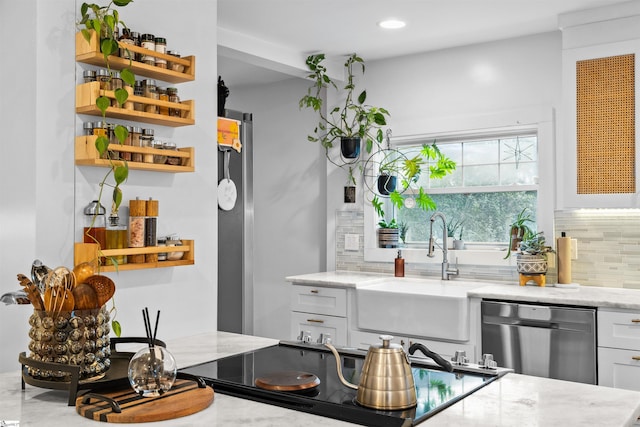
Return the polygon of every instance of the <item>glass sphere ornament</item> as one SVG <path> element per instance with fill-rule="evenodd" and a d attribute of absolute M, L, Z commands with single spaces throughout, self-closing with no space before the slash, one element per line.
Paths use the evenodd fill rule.
<path fill-rule="evenodd" d="M 160 346 L 147 346 L 137 352 L 130 361 L 128 369 L 128 376 L 130 384 L 136 393 L 143 397 L 157 397 L 170 390 L 176 378 L 177 372 L 177 365 L 175 360 L 171 353 L 165 348 Z"/>

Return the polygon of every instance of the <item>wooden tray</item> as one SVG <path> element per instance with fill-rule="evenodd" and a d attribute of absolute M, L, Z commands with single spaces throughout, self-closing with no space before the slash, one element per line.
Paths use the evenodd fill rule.
<path fill-rule="evenodd" d="M 214 391 L 211 387 L 197 381 L 182 379 L 177 379 L 170 391 L 161 396 L 153 398 L 141 397 L 130 388 L 104 393 L 98 395 L 90 393 L 76 399 L 76 411 L 81 415 L 92 420 L 115 423 L 135 423 L 167 420 L 181 417 L 198 412 L 210 406 L 214 398 Z M 112 405 L 111 399 L 117 405 Z"/>

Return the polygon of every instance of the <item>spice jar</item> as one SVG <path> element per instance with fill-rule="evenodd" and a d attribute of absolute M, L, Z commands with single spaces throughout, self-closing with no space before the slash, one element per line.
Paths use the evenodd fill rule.
<path fill-rule="evenodd" d="M 166 244 L 168 248 L 169 247 L 182 246 L 183 244 L 179 237 L 175 235 L 167 236 Z M 182 259 L 184 255 L 184 251 L 178 251 L 174 252 L 167 252 L 167 260 L 173 261 Z"/>
<path fill-rule="evenodd" d="M 163 154 L 154 154 L 153 157 L 153 163 L 160 164 L 165 164 L 167 159 L 167 156 Z M 158 140 L 154 140 L 153 144 L 153 148 L 159 150 L 164 150 L 164 144 L 163 142 Z"/>
<path fill-rule="evenodd" d="M 153 148 L 154 138 L 154 130 L 150 128 L 145 128 L 142 130 L 141 141 L 141 146 L 148 148 Z M 154 163 L 154 155 L 149 153 L 144 153 L 143 158 L 143 163 Z"/>
<path fill-rule="evenodd" d="M 130 126 L 126 126 L 127 131 L 127 135 L 122 144 L 123 145 L 127 146 L 131 146 L 132 144 L 132 127 Z M 119 153 L 122 160 L 128 161 L 132 161 L 132 153 L 128 151 L 123 151 Z"/>
<path fill-rule="evenodd" d="M 166 164 L 177 166 L 181 165 L 181 158 L 177 156 L 172 156 L 171 153 L 173 152 L 177 152 L 177 147 L 175 143 L 169 142 L 167 142 L 163 144 L 163 149 L 168 151 L 166 158 L 167 156 Z"/>
<path fill-rule="evenodd" d="M 178 95 L 178 89 L 174 87 L 169 87 L 165 90 L 167 91 L 168 99 L 169 102 L 178 103 L 180 103 L 180 99 Z M 181 117 L 181 110 L 176 108 L 169 108 L 168 112 L 170 116 L 175 117 Z"/>
<path fill-rule="evenodd" d="M 144 200 L 140 200 L 137 198 L 134 200 L 129 200 L 129 207 L 130 211 L 129 220 L 129 233 L 128 246 L 137 248 L 144 247 L 145 239 L 145 225 L 146 203 Z"/>
<path fill-rule="evenodd" d="M 83 73 L 83 79 L 84 83 L 88 83 L 91 82 L 96 81 L 96 71 L 94 70 L 84 70 Z"/>
<path fill-rule="evenodd" d="M 109 123 L 110 124 L 106 124 L 107 130 L 107 135 L 109 139 L 109 144 L 112 144 L 121 145 L 121 144 L 116 135 L 115 130 L 115 126 L 117 125 L 113 124 Z M 120 154 L 122 154 L 118 151 L 116 151 L 108 150 L 109 156 L 110 159 L 114 160 L 121 159 Z"/>
<path fill-rule="evenodd" d="M 166 237 L 159 237 L 157 241 L 157 246 L 162 247 L 166 247 L 166 241 L 167 241 Z M 167 253 L 165 252 L 161 252 L 159 253 L 158 254 L 158 261 L 166 261 L 167 259 Z"/>
<path fill-rule="evenodd" d="M 128 28 L 123 28 L 121 37 L 119 38 L 119 42 L 122 44 L 134 46 L 136 44 L 131 32 Z M 126 46 L 121 46 L 119 49 L 119 56 L 125 59 L 135 60 L 135 53 L 129 50 L 128 50 Z"/>
<path fill-rule="evenodd" d="M 111 90 L 115 91 L 117 89 L 122 89 L 123 87 L 123 80 L 121 79 L 120 72 L 118 72 L 114 71 L 111 80 Z M 114 107 L 121 107 L 118 102 L 114 97 L 112 100 L 111 98 L 111 106 Z"/>
<path fill-rule="evenodd" d="M 167 102 L 169 99 L 166 89 L 158 87 L 157 89 L 159 100 Z M 169 110 L 168 106 L 164 106 L 160 105 L 158 109 L 160 114 L 163 115 L 169 115 Z"/>
<path fill-rule="evenodd" d="M 134 90 L 133 92 L 135 96 L 144 96 L 144 92 L 141 81 L 137 80 L 136 82 L 135 80 Z M 134 102 L 134 110 L 137 111 L 144 111 L 145 107 L 143 103 L 138 101 Z"/>
<path fill-rule="evenodd" d="M 134 147 L 142 147 L 142 142 L 141 138 L 142 134 L 142 128 L 134 126 L 131 129 L 131 145 Z M 143 154 L 139 152 L 133 152 L 131 156 L 131 161 L 136 162 L 143 162 Z"/>
<path fill-rule="evenodd" d="M 168 62 L 167 66 L 170 70 L 174 71 L 179 72 L 184 72 L 184 65 L 175 62 L 169 61 Z M 167 50 L 167 54 L 173 56 L 177 58 L 180 58 L 180 53 L 177 51 L 173 51 L 169 50 L 168 52 Z"/>
<path fill-rule="evenodd" d="M 141 47 L 151 51 L 155 51 L 155 38 L 153 34 L 143 34 L 141 37 Z M 155 57 L 151 55 L 146 54 L 142 54 L 141 58 L 141 62 L 142 62 L 148 65 L 155 65 Z"/>
<path fill-rule="evenodd" d="M 153 99 L 157 100 L 159 99 L 159 95 L 157 91 L 156 82 L 154 79 L 146 79 L 142 81 L 143 92 L 143 96 Z M 145 112 L 149 113 L 158 114 L 158 106 L 154 104 L 145 104 Z"/>
<path fill-rule="evenodd" d="M 109 74 L 108 70 L 104 69 L 98 69 L 96 75 L 96 80 L 101 83 L 100 84 L 100 89 L 103 90 L 111 90 L 111 77 Z"/>
<path fill-rule="evenodd" d="M 166 45 L 167 43 L 165 38 L 159 37 L 155 37 L 155 51 L 159 53 L 166 54 Z M 163 58 L 155 57 L 155 66 L 159 68 L 166 69 L 167 67 L 167 60 Z"/>
<path fill-rule="evenodd" d="M 83 125 L 83 131 L 84 135 L 89 136 L 93 135 L 93 122 L 84 122 Z"/>
<path fill-rule="evenodd" d="M 96 121 L 98 122 L 93 122 L 93 135 L 96 136 L 101 136 L 108 137 L 107 125 L 106 122 L 100 121 Z"/>

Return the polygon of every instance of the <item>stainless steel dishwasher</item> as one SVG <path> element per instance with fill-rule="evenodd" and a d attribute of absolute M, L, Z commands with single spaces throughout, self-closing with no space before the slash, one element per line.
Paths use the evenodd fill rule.
<path fill-rule="evenodd" d="M 515 372 L 530 375 L 593 384 L 597 384 L 596 343 L 596 308 L 583 308 L 564 306 L 554 306 L 484 300 L 481 305 L 482 319 L 482 353 L 492 353 L 498 366 L 512 368 Z"/>

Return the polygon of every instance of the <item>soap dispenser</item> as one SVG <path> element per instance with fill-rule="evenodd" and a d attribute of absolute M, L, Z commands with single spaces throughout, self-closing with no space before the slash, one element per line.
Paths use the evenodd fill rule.
<path fill-rule="evenodd" d="M 401 251 L 399 249 L 398 252 L 396 259 L 395 257 L 395 277 L 404 277 L 404 260 L 402 257 Z"/>

